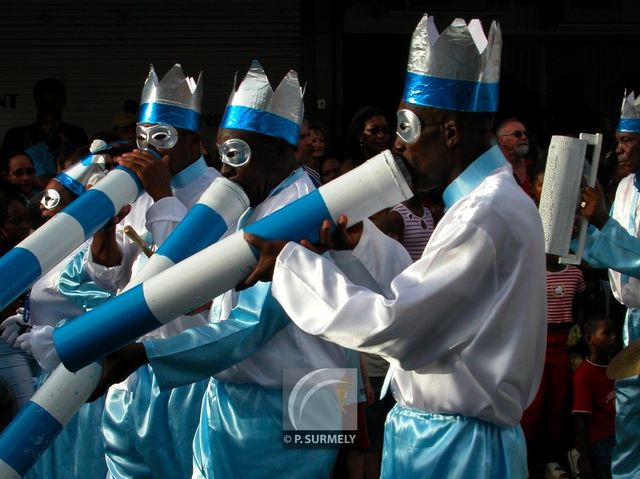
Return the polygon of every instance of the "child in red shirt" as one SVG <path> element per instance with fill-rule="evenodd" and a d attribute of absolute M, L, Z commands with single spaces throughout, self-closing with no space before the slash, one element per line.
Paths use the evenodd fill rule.
<path fill-rule="evenodd" d="M 599 478 L 611 478 L 611 455 L 615 442 L 615 400 L 614 381 L 606 377 L 606 368 L 617 348 L 617 340 L 614 323 L 611 319 L 602 314 L 594 314 L 584 323 L 583 330 L 585 339 L 590 349 L 590 355 L 576 370 L 573 377 L 574 396 L 572 413 L 575 422 L 576 438 L 576 448 L 580 455 L 578 466 L 581 479 Z"/>

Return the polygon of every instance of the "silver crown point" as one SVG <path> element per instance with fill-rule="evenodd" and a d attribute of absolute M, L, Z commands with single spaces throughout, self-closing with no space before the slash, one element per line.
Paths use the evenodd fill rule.
<path fill-rule="evenodd" d="M 272 101 L 272 111 L 276 113 L 300 124 L 304 115 L 303 93 L 299 83 L 298 74 L 291 69 L 283 78 L 273 94 Z"/>
<path fill-rule="evenodd" d="M 640 96 L 636 99 L 634 91 L 630 91 L 627 95 L 627 90 L 625 90 L 621 110 L 621 118 L 632 119 L 636 119 L 640 118 Z"/>
<path fill-rule="evenodd" d="M 474 19 L 467 24 L 464 19 L 457 18 L 440 34 L 435 25 L 434 18 L 425 14 L 421 19 L 413 34 L 412 38 L 407 71 L 443 78 L 487 82 L 499 82 L 500 57 L 502 41 L 499 26 L 494 20 L 486 37 L 480 20 Z M 464 58 L 464 64 L 450 60 Z"/>
<path fill-rule="evenodd" d="M 263 105 L 270 102 L 273 92 L 271 85 L 262 66 L 257 60 L 253 60 L 249 70 L 235 92 L 232 96 L 241 101 L 243 105 Z"/>
<path fill-rule="evenodd" d="M 288 72 L 274 91 L 262 66 L 259 61 L 253 60 L 247 73 L 237 89 L 235 85 L 238 79 L 234 80 L 234 85 L 228 105 L 240 105 L 269 112 L 289 119 L 300 125 L 303 115 L 302 92 L 296 72 L 292 70 Z"/>
<path fill-rule="evenodd" d="M 200 72 L 197 82 L 191 77 L 186 77 L 180 64 L 175 64 L 164 76 L 161 80 L 159 80 L 152 64 L 150 68 L 149 74 L 143 88 L 141 99 L 141 103 L 162 103 L 171 105 L 175 105 L 190 109 L 200 113 L 201 109 L 202 93 L 202 72 Z"/>

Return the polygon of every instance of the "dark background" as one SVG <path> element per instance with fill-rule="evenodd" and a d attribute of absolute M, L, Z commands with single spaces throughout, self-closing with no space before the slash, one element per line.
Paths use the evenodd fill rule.
<path fill-rule="evenodd" d="M 69 101 L 63 115 L 65 121 L 85 127 L 88 134 L 109 128 L 112 117 L 119 112 L 125 98 L 138 98 L 150 63 L 154 64 L 160 76 L 175 62 L 181 62 L 188 76 L 204 70 L 203 132 L 210 145 L 233 83 L 234 73 L 244 74 L 252 58 L 261 60 L 275 88 L 287 69 L 296 69 L 306 86 L 305 103 L 308 116 L 325 124 L 331 140 L 338 141 L 356 108 L 368 104 L 382 105 L 392 116 L 401 97 L 410 37 L 423 12 L 432 14 L 440 31 L 456 17 L 482 19 L 486 31 L 492 18 L 501 24 L 503 44 L 499 119 L 518 115 L 537 136 L 537 142 L 543 149 L 552 134 L 602 131 L 610 135 L 615 128 L 625 87 L 640 92 L 638 49 L 640 37 L 640 2 L 633 0 L 544 1 L 506 0 L 321 1 L 317 0 L 187 0 L 169 2 L 164 0 L 93 0 L 29 0 L 17 1 L 0 0 L 0 137 L 9 127 L 31 123 L 36 116 L 30 90 L 38 79 L 53 76 L 66 82 Z"/>

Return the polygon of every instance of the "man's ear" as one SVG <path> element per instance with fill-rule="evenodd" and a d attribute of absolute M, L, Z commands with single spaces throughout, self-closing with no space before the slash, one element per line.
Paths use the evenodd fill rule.
<path fill-rule="evenodd" d="M 443 121 L 443 129 L 445 140 L 447 147 L 451 148 L 455 146 L 459 143 L 460 139 L 461 130 L 455 119 L 451 119 Z"/>

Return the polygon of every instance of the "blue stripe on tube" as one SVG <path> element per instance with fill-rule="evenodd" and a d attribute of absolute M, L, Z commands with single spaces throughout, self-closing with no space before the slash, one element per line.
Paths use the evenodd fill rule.
<path fill-rule="evenodd" d="M 63 426 L 48 412 L 33 401 L 29 401 L 20 411 L 0 436 L 0 458 L 22 476 L 26 474 L 55 437 L 59 434 Z"/>
<path fill-rule="evenodd" d="M 117 297 L 110 300 L 89 312 L 84 314 L 54 330 L 53 337 L 56 350 L 66 368 L 75 372 L 134 340 L 146 333 L 163 325 L 154 316 L 146 303 L 141 283 Z"/>
<path fill-rule="evenodd" d="M 116 213 L 112 200 L 103 192 L 98 190 L 90 189 L 66 207 L 63 211 L 71 216 L 79 222 L 83 229 L 85 239 L 87 239 L 114 217 Z"/>
<path fill-rule="evenodd" d="M 56 349 L 63 363 L 69 370 L 74 372 L 163 324 L 154 317 L 146 303 L 143 292 L 143 285 L 138 285 L 119 296 L 114 298 L 95 309 L 56 329 L 53 336 Z M 283 238 L 298 241 L 304 238 L 317 243 L 320 221 L 332 218 L 318 189 L 307 195 L 273 213 L 266 218 L 249 226 L 244 230 L 266 239 L 276 239 Z"/>
<path fill-rule="evenodd" d="M 167 257 L 176 263 L 200 251 L 214 243 L 225 233 L 228 227 L 223 218 L 215 210 L 201 203 L 197 203 L 189 212 L 187 216 L 178 225 L 172 233 L 163 243 L 156 253 Z"/>
<path fill-rule="evenodd" d="M 325 219 L 333 220 L 319 189 L 315 190 L 261 220 L 246 227 L 244 231 L 251 233 L 265 239 L 286 239 L 294 241 L 306 239 L 314 243 L 319 242 L 319 231 L 321 222 Z M 296 217 L 296 221 L 291 220 Z"/>
<path fill-rule="evenodd" d="M 25 248 L 19 247 L 15 247 L 0 258 L 0 299 L 1 297 L 0 310 L 6 307 L 23 292 L 32 285 L 35 280 L 41 275 L 42 269 L 39 260 L 32 252 Z"/>

